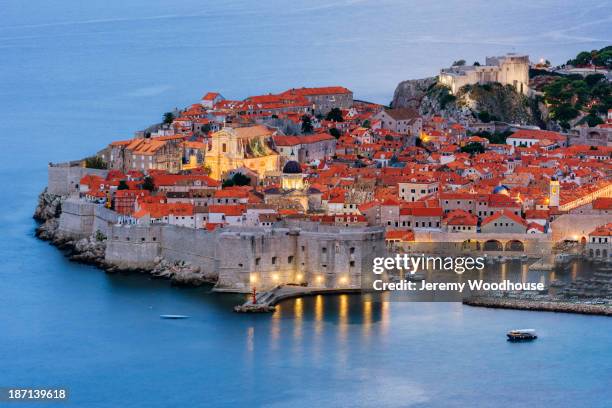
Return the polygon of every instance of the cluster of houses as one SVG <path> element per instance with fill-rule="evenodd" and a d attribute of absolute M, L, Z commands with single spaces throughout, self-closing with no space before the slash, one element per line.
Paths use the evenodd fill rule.
<path fill-rule="evenodd" d="M 386 227 L 388 239 L 397 242 L 415 240 L 415 232 L 548 234 L 552 220 L 563 214 L 612 214 L 612 147 L 570 143 L 571 137 L 560 133 L 527 128 L 519 129 L 498 144 L 475 134 L 477 130 L 439 116 L 426 117 L 409 108 L 390 109 L 383 106 L 354 100 L 350 89 L 335 87 L 291 89 L 276 95 L 251 96 L 241 101 L 226 100 L 220 93 L 207 92 L 198 103 L 176 113 L 172 120 L 128 140 L 113 142 L 99 153 L 110 169 L 106 178 L 89 174 L 80 181 L 80 194 L 86 199 L 98 202 L 118 212 L 123 223 L 162 223 L 212 230 L 236 225 L 268 228 L 285 217 L 343 226 L 381 225 Z M 609 246 L 609 223 L 596 230 L 588 239 L 604 239 Z"/>

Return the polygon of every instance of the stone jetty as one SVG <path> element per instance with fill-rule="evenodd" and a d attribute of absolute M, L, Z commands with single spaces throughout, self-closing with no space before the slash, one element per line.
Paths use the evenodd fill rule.
<path fill-rule="evenodd" d="M 607 305 L 602 305 L 572 302 L 531 300 L 519 299 L 498 298 L 486 297 L 471 297 L 463 300 L 463 304 L 473 306 L 493 308 L 515 309 L 519 310 L 540 311 L 586 314 L 595 315 L 612 316 L 612 307 Z"/>

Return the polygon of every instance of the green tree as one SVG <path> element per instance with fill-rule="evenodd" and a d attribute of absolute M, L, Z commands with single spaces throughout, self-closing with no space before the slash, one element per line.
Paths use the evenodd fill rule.
<path fill-rule="evenodd" d="M 491 121 L 491 117 L 489 113 L 487 111 L 483 111 L 479 112 L 478 115 L 477 115 L 479 119 L 480 120 L 485 123 L 489 123 Z"/>
<path fill-rule="evenodd" d="M 329 134 L 333 136 L 337 139 L 339 139 L 341 135 L 340 131 L 336 128 L 334 127 L 329 129 Z"/>
<path fill-rule="evenodd" d="M 119 184 L 117 189 L 120 190 L 125 190 L 129 189 L 129 187 L 126 181 L 127 180 L 120 180 Z"/>
<path fill-rule="evenodd" d="M 589 127 L 594 127 L 600 124 L 603 124 L 604 122 L 600 117 L 595 115 L 589 114 L 582 119 L 581 122 L 583 121 L 587 123 Z"/>
<path fill-rule="evenodd" d="M 163 123 L 166 124 L 171 124 L 174 120 L 175 118 L 173 113 L 171 112 L 167 112 L 163 114 Z"/>
<path fill-rule="evenodd" d="M 326 118 L 326 120 L 330 121 L 339 122 L 343 122 L 343 120 L 342 111 L 338 108 L 333 108 L 327 113 Z"/>
<path fill-rule="evenodd" d="M 142 188 L 145 190 L 152 191 L 155 189 L 155 185 L 153 180 L 152 177 L 148 176 L 146 176 L 143 181 Z"/>
<path fill-rule="evenodd" d="M 307 134 L 312 133 L 314 128 L 312 124 L 311 119 L 308 115 L 303 115 L 301 119 L 301 128 L 303 133 Z"/>
<path fill-rule="evenodd" d="M 384 139 L 386 140 L 384 141 L 392 141 L 394 140 L 393 136 L 389 135 L 385 135 Z"/>
<path fill-rule="evenodd" d="M 483 145 L 480 143 L 476 142 L 472 142 L 460 148 L 461 152 L 467 153 L 472 154 L 470 155 L 484 153 L 485 149 Z"/>
<path fill-rule="evenodd" d="M 464 66 L 466 65 L 466 61 L 463 59 L 459 59 L 461 60 L 454 61 L 452 65 L 453 66 Z"/>
<path fill-rule="evenodd" d="M 371 128 L 371 124 L 370 120 L 367 119 L 363 121 L 362 126 L 362 127 L 367 128 Z"/>
<path fill-rule="evenodd" d="M 481 64 L 477 61 L 476 60 L 473 64 L 473 66 L 480 66 Z"/>
<path fill-rule="evenodd" d="M 591 74 L 585 77 L 584 80 L 587 85 L 592 88 L 595 84 L 604 80 L 605 80 L 605 75 L 598 73 L 596 74 Z"/>
<path fill-rule="evenodd" d="M 223 187 L 239 186 L 243 186 L 250 185 L 251 181 L 250 177 L 247 176 L 241 173 L 236 173 L 230 178 L 225 180 L 222 184 Z"/>
<path fill-rule="evenodd" d="M 576 57 L 575 59 L 568 61 L 568 64 L 573 65 L 586 65 L 590 63 L 591 61 L 591 53 L 589 52 L 580 52 Z"/>
<path fill-rule="evenodd" d="M 85 166 L 86 168 L 99 169 L 107 169 L 108 167 L 107 163 L 100 157 L 98 156 L 92 156 L 85 159 Z"/>

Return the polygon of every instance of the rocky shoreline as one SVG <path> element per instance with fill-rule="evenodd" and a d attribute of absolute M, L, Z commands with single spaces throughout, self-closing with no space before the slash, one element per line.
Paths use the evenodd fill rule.
<path fill-rule="evenodd" d="M 514 309 L 519 310 L 570 313 L 595 315 L 612 316 L 612 308 L 608 306 L 581 303 L 565 302 L 539 301 L 535 301 L 519 299 L 505 299 L 486 297 L 471 297 L 463 300 L 463 304 L 471 306 L 493 308 Z"/>
<path fill-rule="evenodd" d="M 95 266 L 103 270 L 107 273 L 143 273 L 156 277 L 170 280 L 173 285 L 190 286 L 196 287 L 204 284 L 217 282 L 201 272 L 199 267 L 184 262 L 171 262 L 161 257 L 156 258 L 152 269 L 129 269 L 121 268 L 106 261 L 105 257 L 106 247 L 106 237 L 102 234 L 95 234 L 86 238 L 76 239 L 62 233 L 59 229 L 59 217 L 61 213 L 61 205 L 65 197 L 51 194 L 45 189 L 39 196 L 37 205 L 33 215 L 34 219 L 40 223 L 36 230 L 36 235 L 39 239 L 48 241 L 62 251 L 72 261 Z"/>

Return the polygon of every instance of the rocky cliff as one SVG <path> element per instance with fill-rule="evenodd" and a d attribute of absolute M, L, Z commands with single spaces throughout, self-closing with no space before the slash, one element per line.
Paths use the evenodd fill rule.
<path fill-rule="evenodd" d="M 494 120 L 511 123 L 534 124 L 538 123 L 538 115 L 534 113 L 533 105 L 527 97 L 518 93 L 511 87 L 495 83 L 480 85 L 464 86 L 456 95 L 452 95 L 449 89 L 436 83 L 436 77 L 416 80 L 403 81 L 397 86 L 391 106 L 395 108 L 404 107 L 411 107 L 419 110 L 422 115 L 440 115 L 460 121 L 470 118 L 479 118 L 484 121 Z"/>
<path fill-rule="evenodd" d="M 391 105 L 392 108 L 410 107 L 415 109 L 419 109 L 423 99 L 427 94 L 428 90 L 436 84 L 437 78 L 435 77 L 431 77 L 427 78 L 402 81 L 396 87 Z"/>

